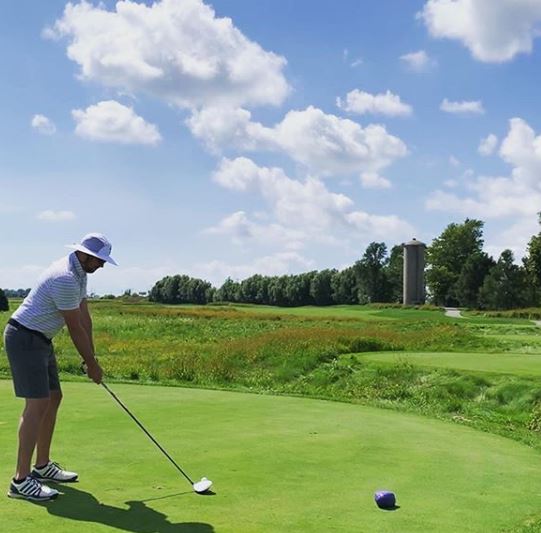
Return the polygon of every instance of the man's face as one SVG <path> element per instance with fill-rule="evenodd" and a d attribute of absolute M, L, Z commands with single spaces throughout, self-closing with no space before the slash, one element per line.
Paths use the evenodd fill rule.
<path fill-rule="evenodd" d="M 84 254 L 84 257 L 80 259 L 81 266 L 86 273 L 93 273 L 100 268 L 104 267 L 105 261 L 102 260 L 88 254 Z"/>

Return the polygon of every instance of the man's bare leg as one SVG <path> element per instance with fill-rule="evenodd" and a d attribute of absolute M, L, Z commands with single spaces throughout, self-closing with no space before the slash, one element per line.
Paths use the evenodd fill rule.
<path fill-rule="evenodd" d="M 62 398 L 62 392 L 59 390 L 54 390 L 50 392 L 48 408 L 43 417 L 37 441 L 37 455 L 35 464 L 40 467 L 48 463 L 50 459 L 50 450 L 56 422 L 57 414 Z"/>
<path fill-rule="evenodd" d="M 18 480 L 23 479 L 29 475 L 31 471 L 31 462 L 34 450 L 35 449 L 43 419 L 49 406 L 50 398 L 45 398 L 33 399 L 27 398 L 24 410 L 21 416 L 18 435 L 19 439 L 17 466 L 15 477 Z"/>

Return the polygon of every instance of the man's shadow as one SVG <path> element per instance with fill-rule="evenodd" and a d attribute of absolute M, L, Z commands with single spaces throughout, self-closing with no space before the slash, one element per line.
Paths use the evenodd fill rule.
<path fill-rule="evenodd" d="M 56 501 L 35 504 L 46 508 L 50 514 L 64 518 L 78 521 L 99 523 L 123 530 L 135 533 L 215 533 L 214 527 L 205 523 L 173 523 L 169 522 L 166 515 L 152 509 L 140 501 L 127 501 L 128 509 L 119 508 L 100 503 L 92 494 L 70 486 L 64 485 L 60 489 L 62 493 Z"/>

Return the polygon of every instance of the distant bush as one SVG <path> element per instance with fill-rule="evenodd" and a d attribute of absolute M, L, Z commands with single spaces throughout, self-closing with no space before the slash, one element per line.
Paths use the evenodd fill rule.
<path fill-rule="evenodd" d="M 0 290 L 0 311 L 9 311 L 9 303 L 5 293 L 1 288 Z"/>

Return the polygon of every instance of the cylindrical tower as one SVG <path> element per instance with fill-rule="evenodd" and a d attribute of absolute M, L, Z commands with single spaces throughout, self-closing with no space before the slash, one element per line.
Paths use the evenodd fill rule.
<path fill-rule="evenodd" d="M 402 244 L 404 254 L 403 261 L 403 305 L 425 304 L 425 280 L 424 276 L 425 264 L 425 251 L 426 245 L 414 238 L 412 241 Z"/>

